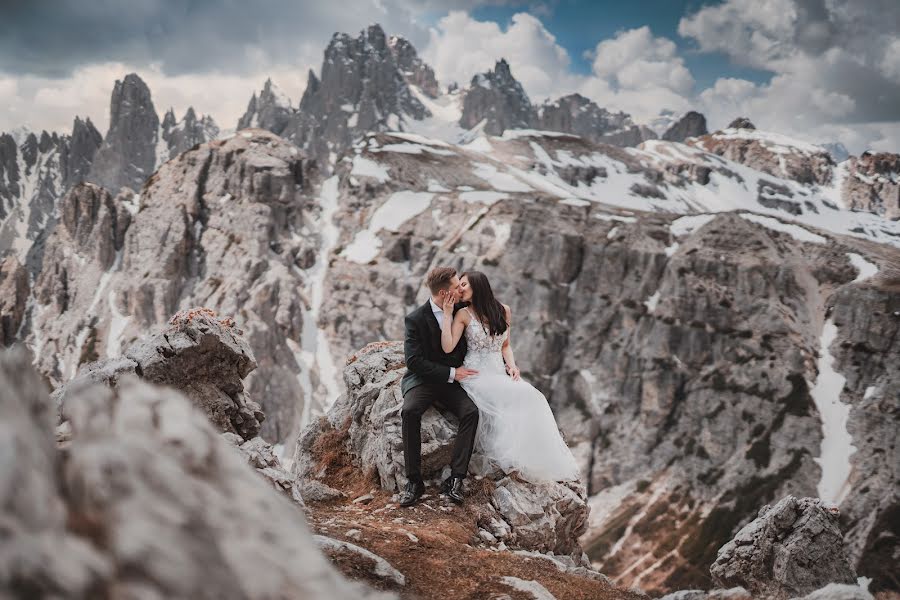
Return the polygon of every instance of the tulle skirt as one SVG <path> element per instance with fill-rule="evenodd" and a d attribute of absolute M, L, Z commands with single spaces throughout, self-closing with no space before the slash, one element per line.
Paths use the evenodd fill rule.
<path fill-rule="evenodd" d="M 524 380 L 514 381 L 505 371 L 502 355 L 497 352 L 476 352 L 467 355 L 463 366 L 478 370 L 479 374 L 461 381 L 461 385 L 478 408 L 480 413 L 476 439 L 476 449 L 495 462 L 506 472 L 518 471 L 520 477 L 533 483 L 576 480 L 580 479 L 580 469 L 560 433 L 546 398 L 542 393 Z"/>

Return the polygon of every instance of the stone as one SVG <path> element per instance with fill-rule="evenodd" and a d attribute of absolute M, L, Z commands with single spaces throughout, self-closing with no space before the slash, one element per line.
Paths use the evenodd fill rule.
<path fill-rule="evenodd" d="M 10 346 L 19 339 L 18 333 L 23 323 L 28 298 L 30 291 L 29 277 L 26 269 L 15 256 L 8 256 L 0 262 L 0 346 L 6 347 Z"/>
<path fill-rule="evenodd" d="M 174 597 L 271 598 L 275 596 L 355 598 L 371 593 L 363 586 L 347 582 L 320 553 L 296 505 L 266 485 L 197 408 L 177 390 L 150 385 L 133 376 L 123 376 L 116 388 L 87 384 L 65 402 L 66 418 L 71 424 L 71 439 L 60 453 L 52 438 L 53 408 L 23 353 L 0 355 L 0 384 L 6 392 L 0 398 L 4 443 L 10 443 L 11 459 L 3 462 L 2 520 L 17 539 L 0 558 L 2 583 L 31 597 L 44 596 L 90 598 L 105 595 L 111 588 L 124 597 Z"/>
<path fill-rule="evenodd" d="M 139 339 L 125 352 L 125 357 L 137 363 L 136 370 L 143 379 L 156 384 L 172 386 L 182 391 L 209 416 L 210 420 L 221 430 L 237 433 L 247 441 L 259 434 L 264 415 L 257 403 L 251 400 L 243 384 L 243 379 L 258 366 L 246 339 L 230 318 L 220 319 L 210 309 L 196 308 L 181 311 L 171 319 L 169 327 L 159 333 Z"/>
<path fill-rule="evenodd" d="M 404 371 L 402 343 L 373 343 L 352 356 L 343 373 L 348 391 L 337 400 L 322 421 L 312 424 L 299 438 L 293 467 L 301 481 L 316 481 L 330 466 L 319 462 L 319 445 L 329 439 L 350 456 L 358 469 L 372 470 L 385 490 L 400 490 L 405 483 L 399 413 L 402 402 L 399 383 Z M 491 534 L 511 547 L 581 557 L 582 552 L 577 540 L 586 527 L 587 511 L 584 485 L 570 483 L 533 484 L 512 478 L 501 472 L 491 483 L 492 490 L 483 509 L 495 517 L 484 519 Z M 456 423 L 435 411 L 427 411 L 422 422 L 422 454 L 423 476 L 431 485 L 439 484 L 451 453 Z"/>
<path fill-rule="evenodd" d="M 396 586 L 406 586 L 406 577 L 384 559 L 369 550 L 348 542 L 321 535 L 313 535 L 314 539 L 318 545 L 325 553 L 338 555 L 348 553 L 354 556 L 354 560 L 367 563 L 372 574 L 381 579 Z M 341 561 L 347 558 L 335 556 L 334 560 Z"/>
<path fill-rule="evenodd" d="M 854 583 L 856 575 L 847 557 L 838 523 L 837 511 L 827 509 L 819 499 L 787 496 L 776 504 L 762 508 L 757 518 L 739 531 L 735 538 L 721 548 L 710 572 L 715 582 L 723 586 L 741 585 L 755 595 L 787 598 L 810 593 L 830 583 Z"/>
<path fill-rule="evenodd" d="M 686 113 L 663 134 L 661 139 L 666 141 L 683 142 L 688 138 L 693 137 L 697 137 L 708 133 L 705 116 L 700 113 L 695 111 L 690 111 Z"/>

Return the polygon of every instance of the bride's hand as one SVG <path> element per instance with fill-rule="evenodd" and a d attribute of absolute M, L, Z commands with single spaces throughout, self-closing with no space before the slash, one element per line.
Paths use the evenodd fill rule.
<path fill-rule="evenodd" d="M 510 377 L 515 381 L 520 381 L 520 371 L 518 367 L 514 366 L 506 368 Z"/>
<path fill-rule="evenodd" d="M 445 297 L 443 303 L 442 308 L 445 314 L 448 314 L 452 316 L 454 307 L 456 302 L 453 294 L 448 293 Z"/>

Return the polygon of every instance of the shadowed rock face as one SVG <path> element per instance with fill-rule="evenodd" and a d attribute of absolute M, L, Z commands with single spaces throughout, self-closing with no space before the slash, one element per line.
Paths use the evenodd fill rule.
<path fill-rule="evenodd" d="M 178 391 L 148 385 L 128 375 L 114 388 L 89 385 L 66 397 L 62 408 L 72 433 L 60 452 L 54 446 L 51 406 L 24 354 L 0 354 L 0 411 L 4 439 L 13 442 L 3 464 L 0 513 L 12 543 L 1 559 L 0 585 L 17 597 L 91 598 L 117 596 L 249 598 L 296 597 L 356 598 L 368 594 L 361 586 L 345 581 L 322 557 L 296 505 L 269 488 L 244 459 Z"/>
<path fill-rule="evenodd" d="M 635 146 L 648 139 L 657 137 L 646 128 L 635 125 L 630 116 L 622 112 L 612 113 L 579 94 L 572 94 L 560 98 L 552 102 L 546 102 L 537 109 L 536 127 L 543 130 L 556 131 L 570 133 L 598 143 L 606 143 L 619 146 Z"/>
<path fill-rule="evenodd" d="M 506 129 L 525 128 L 532 127 L 536 120 L 536 115 L 528 97 L 520 83 L 513 77 L 509 65 L 504 58 L 495 64 L 494 69 L 474 76 L 464 98 L 460 125 L 467 129 L 472 129 L 484 121 L 483 131 L 490 135 L 501 135 Z"/>
<path fill-rule="evenodd" d="M 38 366 L 56 386 L 75 374 L 79 365 L 103 357 L 117 357 L 137 337 L 154 327 L 164 326 L 175 311 L 203 304 L 221 313 L 237 315 L 259 366 L 247 379 L 247 390 L 261 401 L 268 418 L 263 425 L 263 436 L 280 441 L 295 433 L 305 403 L 312 402 L 317 379 L 312 373 L 309 380 L 298 377 L 304 313 L 309 309 L 307 269 L 315 259 L 320 205 L 305 194 L 307 161 L 297 148 L 270 133 L 251 129 L 224 141 L 201 145 L 164 164 L 149 182 L 140 197 L 111 197 L 105 190 L 89 184 L 75 188 L 63 203 L 63 215 L 69 215 L 48 239 L 46 267 L 36 280 L 33 341 Z"/>
<path fill-rule="evenodd" d="M 838 524 L 838 510 L 828 510 L 820 500 L 812 498 L 797 499 L 790 495 L 773 506 L 761 509 L 758 517 L 739 531 L 735 538 L 720 549 L 716 560 L 709 569 L 717 585 L 730 586 L 740 585 L 755 595 L 777 598 L 787 598 L 810 593 L 830 583 L 854 584 L 856 575 L 848 560 Z"/>
<path fill-rule="evenodd" d="M 850 208 L 872 212 L 890 219 L 900 218 L 900 155 L 889 153 L 866 153 L 858 157 L 850 157 L 841 192 L 845 204 Z"/>
<path fill-rule="evenodd" d="M 150 90 L 140 77 L 133 73 L 116 82 L 110 101 L 110 124 L 102 145 L 95 156 L 88 180 L 115 192 L 124 186 L 138 191 L 144 182 L 154 171 L 157 163 L 156 146 L 160 122 L 152 101 Z"/>
<path fill-rule="evenodd" d="M 406 71 L 398 65 L 398 60 L 403 62 L 405 67 L 412 68 L 412 57 L 406 52 L 394 53 L 380 25 L 372 25 L 355 37 L 336 32 L 326 49 L 319 79 L 310 71 L 308 84 L 297 111 L 292 113 L 287 123 L 279 133 L 321 162 L 327 161 L 332 152 L 339 153 L 346 149 L 356 137 L 368 131 L 399 130 L 408 119 L 420 120 L 429 115 L 428 111 L 409 89 Z M 279 127 L 278 119 L 268 117 L 259 109 L 272 105 L 261 96 L 257 103 L 257 112 L 263 120 L 258 124 L 262 127 Z M 424 65 L 418 71 L 422 77 Z"/>
<path fill-rule="evenodd" d="M 0 262 L 0 346 L 11 346 L 18 338 L 18 334 L 23 322 L 29 291 L 29 283 L 27 271 L 14 256 L 10 256 Z"/>
<path fill-rule="evenodd" d="M 695 111 L 689 111 L 675 123 L 663 134 L 662 139 L 668 141 L 681 142 L 690 137 L 695 137 L 707 134 L 706 118 L 701 114 Z"/>
<path fill-rule="evenodd" d="M 314 481 L 325 466 L 317 463 L 314 447 L 322 443 L 323 436 L 340 435 L 342 445 L 352 458 L 357 469 L 374 471 L 383 488 L 397 491 L 405 485 L 400 418 L 402 399 L 399 382 L 405 372 L 402 343 L 393 342 L 371 344 L 350 358 L 344 372 L 347 391 L 328 412 L 326 418 L 310 425 L 301 436 L 295 455 L 295 470 L 301 479 Z M 508 546 L 557 554 L 569 554 L 581 560 L 581 549 L 577 541 L 586 526 L 587 510 L 584 487 L 579 484 L 554 483 L 535 485 L 508 476 L 476 451 L 469 468 L 473 473 L 487 476 L 494 484 L 487 509 L 496 517 L 485 519 L 484 528 Z M 435 411 L 428 411 L 422 421 L 423 478 L 436 484 L 450 472 L 448 466 L 456 424 Z"/>
<path fill-rule="evenodd" d="M 170 109 L 166 114 L 161 125 L 160 136 L 165 143 L 165 147 L 159 145 L 158 149 L 161 155 L 156 156 L 157 167 L 167 161 L 197 145 L 216 139 L 219 135 L 219 129 L 212 117 L 208 116 L 198 117 L 193 107 L 189 107 L 181 121 L 176 122 L 174 112 Z"/>
<path fill-rule="evenodd" d="M 254 93 L 244 114 L 240 119 L 237 126 L 238 130 L 249 128 L 259 128 L 268 130 L 280 135 L 287 127 L 294 113 L 287 98 L 274 84 L 271 79 L 267 79 L 262 90 L 258 96 Z M 310 77 L 315 77 L 310 71 Z"/>
<path fill-rule="evenodd" d="M 419 58 L 415 49 L 409 41 L 402 37 L 394 35 L 390 37 L 388 44 L 396 62 L 407 83 L 417 86 L 423 93 L 435 99 L 441 92 L 432 68 Z"/>

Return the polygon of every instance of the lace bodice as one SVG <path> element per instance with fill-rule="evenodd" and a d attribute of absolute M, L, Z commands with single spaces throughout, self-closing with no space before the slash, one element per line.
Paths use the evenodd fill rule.
<path fill-rule="evenodd" d="M 465 335 L 467 343 L 467 353 L 500 353 L 504 342 L 510 330 L 505 330 L 503 334 L 495 336 L 490 335 L 485 328 L 478 320 L 473 313 L 466 308 L 471 318 L 465 330 Z"/>

